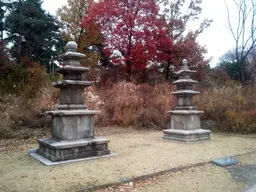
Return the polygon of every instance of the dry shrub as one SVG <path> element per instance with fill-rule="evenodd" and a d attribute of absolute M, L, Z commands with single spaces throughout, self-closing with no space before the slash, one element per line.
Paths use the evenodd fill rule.
<path fill-rule="evenodd" d="M 1 83 L 0 90 L 0 138 L 6 138 L 15 137 L 17 136 L 16 132 L 22 131 L 21 138 L 23 134 L 25 138 L 28 133 L 25 133 L 23 127 L 42 127 L 45 123 L 49 122 L 49 118 L 44 114 L 45 111 L 53 108 L 56 102 L 56 98 L 58 93 L 53 93 L 57 91 L 51 87 L 47 78 L 46 74 L 45 69 L 38 65 L 34 65 L 28 68 L 24 68 L 24 66 L 17 65 L 13 71 L 6 76 L 0 79 Z"/>
<path fill-rule="evenodd" d="M 88 107 L 88 109 L 97 110 L 101 109 L 104 103 L 98 95 L 97 90 L 95 86 L 92 86 L 85 89 L 85 103 Z"/>
<path fill-rule="evenodd" d="M 122 82 L 116 84 L 108 90 L 101 90 L 100 93 L 102 100 L 103 98 L 104 103 L 101 109 L 103 111 L 99 117 L 99 122 L 101 125 L 112 124 L 124 126 L 135 125 L 141 127 L 159 127 L 163 128 L 168 120 L 168 116 L 167 111 L 171 109 L 173 104 L 173 100 L 170 94 L 172 87 L 168 83 L 151 86 L 146 84 L 136 85 L 132 83 Z"/>
<path fill-rule="evenodd" d="M 11 138 L 13 137 L 26 138 L 30 133 L 21 131 L 26 127 L 27 128 L 44 127 L 50 123 L 50 117 L 45 114 L 45 111 L 50 110 L 54 108 L 56 102 L 56 98 L 58 93 L 54 93 L 56 90 L 49 87 L 42 87 L 38 91 L 36 95 L 35 93 L 34 98 L 27 99 L 26 93 L 18 95 L 5 94 L 0 96 L 0 138 Z"/>
<path fill-rule="evenodd" d="M 243 86 L 236 83 L 230 84 L 230 81 L 229 84 L 225 86 L 221 86 L 210 88 L 205 91 L 195 98 L 195 103 L 200 109 L 204 111 L 203 119 L 216 121 L 217 130 L 223 131 L 241 133 L 247 133 L 256 132 L 256 86 Z"/>

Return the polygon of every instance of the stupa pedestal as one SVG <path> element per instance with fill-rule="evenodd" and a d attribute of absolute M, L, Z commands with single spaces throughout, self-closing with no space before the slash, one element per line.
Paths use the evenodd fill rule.
<path fill-rule="evenodd" d="M 177 97 L 177 105 L 174 110 L 167 112 L 171 114 L 171 121 L 168 126 L 169 129 L 163 130 L 163 137 L 164 139 L 180 141 L 185 142 L 194 142 L 204 140 L 210 140 L 210 136 L 211 130 L 205 130 L 201 128 L 200 116 L 204 111 L 198 111 L 193 105 L 192 100 L 193 96 L 199 94 L 199 92 L 192 90 L 193 84 L 198 82 L 190 78 L 196 71 L 190 70 L 187 64 L 187 60 L 183 60 L 181 70 L 175 73 L 179 76 L 179 79 L 173 83 L 176 85 L 176 91 L 172 92 L 172 96 L 173 95 Z"/>
<path fill-rule="evenodd" d="M 94 115 L 98 114 L 101 111 L 92 110 L 88 110 L 86 105 L 84 102 L 84 88 L 92 85 L 94 82 L 82 80 L 82 74 L 88 71 L 88 68 L 80 66 L 80 61 L 85 55 L 76 52 L 77 48 L 77 44 L 74 42 L 69 42 L 66 46 L 68 51 L 63 55 L 64 66 L 57 71 L 63 75 L 63 80 L 53 83 L 53 86 L 60 89 L 60 97 L 59 104 L 56 105 L 56 110 L 46 112 L 50 115 L 52 115 L 52 137 L 48 139 L 38 139 L 39 148 L 36 152 L 36 157 L 40 156 L 54 162 L 66 161 L 71 160 L 75 160 L 83 158 L 104 156 L 110 154 L 108 147 L 109 140 L 107 139 L 94 137 Z"/>

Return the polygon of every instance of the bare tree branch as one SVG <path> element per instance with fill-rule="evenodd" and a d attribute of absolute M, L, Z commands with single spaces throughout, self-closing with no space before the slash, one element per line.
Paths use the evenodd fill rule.
<path fill-rule="evenodd" d="M 256 10 L 256 5 L 254 1 L 255 0 L 233 0 L 232 2 L 233 4 L 236 8 L 236 13 L 233 15 L 231 15 L 230 8 L 226 0 L 224 0 L 226 6 L 227 14 L 228 25 L 227 27 L 229 30 L 235 42 L 236 61 L 239 65 L 241 70 L 242 78 L 241 82 L 245 85 L 245 75 L 244 77 L 248 57 L 255 47 L 256 45 L 256 38 L 255 40 L 256 32 L 256 26 L 255 22 Z M 236 22 L 236 26 L 233 20 L 230 19 L 235 17 L 237 18 Z"/>

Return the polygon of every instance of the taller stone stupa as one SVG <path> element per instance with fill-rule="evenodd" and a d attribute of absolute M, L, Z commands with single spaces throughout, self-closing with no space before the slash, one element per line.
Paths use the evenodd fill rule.
<path fill-rule="evenodd" d="M 52 125 L 51 138 L 38 140 L 39 148 L 34 155 L 37 159 L 41 160 L 43 159 L 37 156 L 41 156 L 53 162 L 82 159 L 81 158 L 104 156 L 110 154 L 108 147 L 109 140 L 107 139 L 94 137 L 94 124 L 93 117 L 101 111 L 91 110 L 88 109 L 84 99 L 84 88 L 92 85 L 95 82 L 82 80 L 82 74 L 90 70 L 89 69 L 80 65 L 80 60 L 84 58 L 85 55 L 77 52 L 77 44 L 72 41 L 66 44 L 67 51 L 63 56 L 64 66 L 56 71 L 63 74 L 63 80 L 53 83 L 53 86 L 60 89 L 60 97 L 59 102 L 56 106 L 56 110 L 46 112 L 52 116 Z"/>

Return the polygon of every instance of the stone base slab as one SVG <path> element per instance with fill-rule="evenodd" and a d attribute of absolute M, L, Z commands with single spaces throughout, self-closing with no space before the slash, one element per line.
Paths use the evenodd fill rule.
<path fill-rule="evenodd" d="M 91 157 L 97 157 L 101 156 L 108 155 L 111 153 L 108 149 L 108 143 L 111 142 L 107 139 L 101 138 L 92 138 L 76 140 L 66 141 L 67 140 L 62 141 L 58 141 L 50 138 L 51 139 L 39 139 L 38 141 L 39 145 L 39 149 L 37 151 L 38 154 L 53 162 L 72 160 Z"/>
<path fill-rule="evenodd" d="M 191 143 L 189 142 L 195 142 L 205 140 L 210 140 L 210 135 L 211 131 L 209 130 L 200 129 L 188 130 L 170 129 L 166 129 L 168 130 L 163 130 L 164 136 L 163 134 L 163 139 L 173 140 L 185 142 Z"/>
<path fill-rule="evenodd" d="M 60 161 L 55 162 L 51 161 L 48 159 L 37 153 L 37 149 L 32 149 L 28 150 L 28 155 L 29 155 L 35 159 L 39 161 L 43 164 L 47 166 L 54 166 L 62 164 L 72 163 L 84 161 L 93 160 L 101 158 L 105 158 L 115 156 L 119 155 L 118 154 L 113 152 L 110 152 L 110 154 L 101 156 L 93 157 L 84 158 L 76 159 L 72 160 Z"/>

